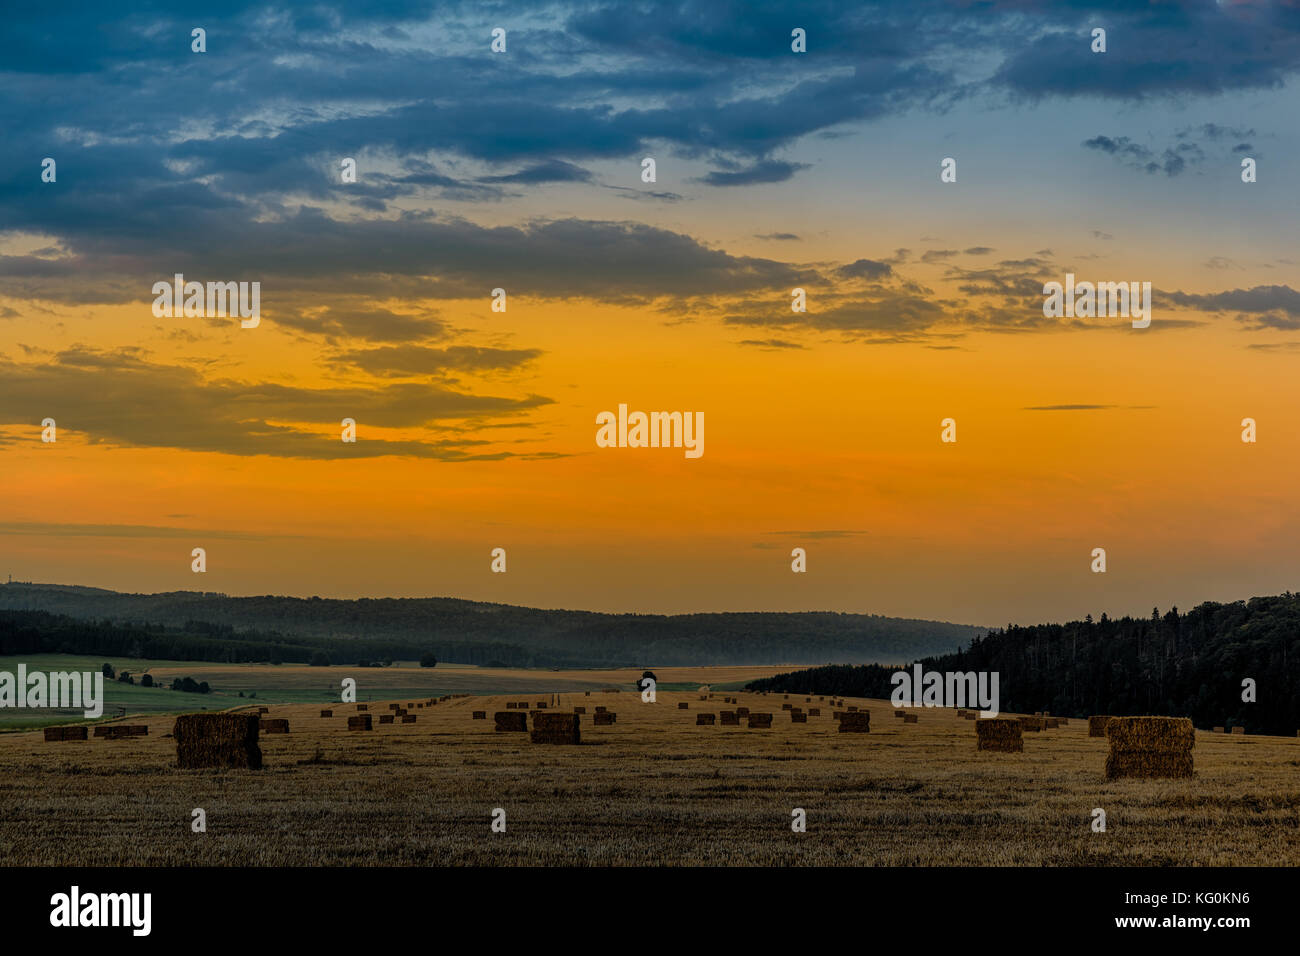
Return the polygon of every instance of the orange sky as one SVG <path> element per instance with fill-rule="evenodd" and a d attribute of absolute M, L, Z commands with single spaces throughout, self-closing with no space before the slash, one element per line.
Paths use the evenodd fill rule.
<path fill-rule="evenodd" d="M 519 295 L 500 316 L 473 302 L 456 303 L 455 324 L 485 339 L 537 348 L 545 354 L 526 368 L 476 381 L 491 394 L 549 396 L 555 402 L 482 433 L 502 446 L 562 456 L 540 460 L 445 462 L 397 457 L 323 461 L 95 444 L 63 415 L 57 445 L 41 445 L 38 426 L 7 428 L 4 567 L 17 578 L 82 583 L 128 590 L 194 589 L 310 595 L 450 595 L 534 605 L 646 611 L 827 608 L 1000 624 L 1244 597 L 1291 586 L 1296 520 L 1286 490 L 1300 460 L 1288 415 L 1299 397 L 1288 355 L 1241 348 L 1240 335 L 1221 319 L 1190 330 L 1136 330 L 966 335 L 955 349 L 814 342 L 804 349 L 740 349 L 734 342 L 750 333 L 707 320 L 671 325 L 650 309 L 532 301 Z M 269 314 L 258 331 L 201 327 L 201 320 L 172 320 L 203 337 L 197 342 L 150 339 L 149 361 L 166 364 L 218 359 L 210 376 L 327 387 L 339 378 L 320 363 L 318 345 L 282 334 Z M 705 455 L 690 461 L 677 449 L 597 449 L 594 416 L 622 402 L 634 409 L 705 412 Z M 142 309 L 98 308 L 43 340 L 111 350 L 127 341 Z M 360 419 L 359 438 L 437 437 L 440 429 L 377 429 Z M 958 422 L 958 443 L 941 444 L 939 422 L 950 415 Z M 208 573 L 190 573 L 190 548 L 208 549 Z M 489 573 L 489 551 L 507 548 L 508 573 Z M 1259 443 L 1240 442 L 1240 419 L 1258 419 Z M 790 548 L 808 550 L 808 574 L 790 572 Z M 1080 403 L 1114 408 L 1033 412 L 1031 406 Z M 1089 572 L 1093 547 L 1108 549 L 1107 574 Z M 10 329 L 10 337 L 32 344 L 33 323 Z M 322 442 L 338 442 L 338 431 L 316 424 Z"/>

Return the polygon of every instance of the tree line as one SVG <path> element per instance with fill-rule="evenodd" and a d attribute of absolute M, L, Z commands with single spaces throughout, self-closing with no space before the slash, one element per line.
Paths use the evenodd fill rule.
<path fill-rule="evenodd" d="M 989 632 L 955 653 L 919 658 L 925 671 L 998 672 L 1001 710 L 1013 713 L 1044 711 L 1063 716 L 1114 715 L 1189 716 L 1199 728 L 1243 726 L 1246 732 L 1292 736 L 1300 726 L 1300 595 L 1288 593 L 1225 604 L 1207 601 L 1186 613 L 1154 609 L 1150 618 L 1091 619 L 1060 624 L 1012 626 Z M 792 693 L 890 698 L 892 667 L 828 665 L 751 682 L 750 689 Z"/>

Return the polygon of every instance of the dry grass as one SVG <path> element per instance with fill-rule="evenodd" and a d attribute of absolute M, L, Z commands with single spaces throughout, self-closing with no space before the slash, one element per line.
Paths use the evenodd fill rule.
<path fill-rule="evenodd" d="M 696 711 L 678 711 L 676 703 L 698 695 L 660 691 L 657 705 L 642 704 L 631 691 L 605 698 L 620 717 L 612 726 L 583 725 L 581 746 L 545 747 L 472 718 L 473 711 L 505 712 L 506 697 L 465 697 L 423 709 L 418 724 L 375 724 L 371 733 L 348 733 L 346 714 L 322 719 L 319 703 L 273 707 L 270 718 L 290 720 L 293 733 L 261 738 L 264 770 L 177 770 L 171 717 L 149 718 L 149 736 L 46 743 L 40 731 L 0 736 L 0 838 L 8 865 L 641 865 L 650 864 L 865 865 L 1296 865 L 1300 860 L 1300 739 L 1197 734 L 1192 780 L 1104 780 L 1107 741 L 1088 737 L 1087 723 L 1026 735 L 1023 754 L 977 753 L 974 727 L 950 710 L 926 709 L 919 724 L 884 719 L 868 734 L 841 734 L 830 714 L 753 733 L 746 726 L 696 726 Z M 737 693 L 739 703 L 761 713 L 776 710 L 778 698 Z M 192 834 L 187 823 L 195 806 L 207 810 L 208 834 Z M 792 807 L 808 809 L 808 833 L 789 832 Z M 1094 806 L 1107 810 L 1107 833 L 1094 835 L 1089 826 Z M 490 811 L 507 809 L 507 834 L 490 834 Z M 848 705 L 885 712 L 888 702 L 850 699 Z M 560 711 L 585 700 L 582 691 L 560 695 Z"/>

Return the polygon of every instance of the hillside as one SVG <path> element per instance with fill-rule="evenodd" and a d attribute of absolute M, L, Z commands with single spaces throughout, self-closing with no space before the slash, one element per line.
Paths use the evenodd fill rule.
<path fill-rule="evenodd" d="M 0 612 L 46 612 L 60 619 L 0 614 L 0 638 L 21 625 L 34 649 L 55 650 L 60 642 L 73 642 L 78 653 L 105 652 L 111 647 L 147 646 L 144 655 L 181 660 L 255 661 L 268 659 L 272 652 L 281 660 L 306 662 L 318 650 L 334 663 L 355 663 L 358 659 L 413 658 L 431 650 L 440 659 L 462 663 L 519 666 L 585 666 L 784 664 L 892 662 L 954 650 L 982 633 L 980 628 L 948 623 L 829 612 L 644 615 L 537 609 L 446 598 L 344 600 L 274 596 L 237 597 L 201 592 L 134 594 L 57 585 L 12 583 L 0 585 Z M 96 638 L 94 629 L 112 625 Z"/>
<path fill-rule="evenodd" d="M 926 670 L 999 672 L 1001 710 L 1024 713 L 1043 711 L 1067 716 L 1157 714 L 1191 717 L 1198 727 L 1244 726 L 1247 732 L 1294 736 L 1300 721 L 1300 595 L 1288 593 L 1225 604 L 1207 602 L 1182 615 L 1174 608 L 1162 616 L 1154 609 L 1151 618 L 1102 619 L 1009 628 L 987 634 L 962 651 L 918 660 Z M 889 698 L 891 669 L 878 666 L 829 666 L 754 681 L 749 687 L 760 690 Z M 1243 679 L 1255 680 L 1256 702 L 1243 702 Z"/>

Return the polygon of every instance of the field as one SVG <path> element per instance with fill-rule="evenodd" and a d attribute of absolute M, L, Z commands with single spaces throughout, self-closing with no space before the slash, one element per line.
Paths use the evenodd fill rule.
<path fill-rule="evenodd" d="M 353 666 L 312 667 L 307 665 L 233 664 L 51 655 L 0 657 L 0 671 L 16 672 L 20 661 L 31 671 L 62 671 L 99 672 L 104 662 L 138 677 L 147 672 L 163 687 L 149 688 L 106 680 L 104 715 L 170 713 L 228 709 L 255 701 L 259 704 L 316 703 L 326 706 L 338 700 L 342 679 L 355 679 L 359 701 L 409 699 L 460 693 L 503 693 L 598 689 L 612 685 L 632 689 L 642 669 L 552 671 L 445 664 L 423 669 L 414 661 L 399 661 L 388 667 L 361 668 Z M 749 681 L 794 669 L 774 666 L 723 666 L 719 667 L 659 668 L 655 672 L 663 689 L 695 688 L 703 681 L 718 687 L 738 687 Z M 83 715 L 79 709 L 0 709 L 0 730 L 59 724 Z M 209 695 L 185 693 L 168 690 L 173 679 L 188 677 L 213 687 Z"/>
<path fill-rule="evenodd" d="M 656 704 L 643 704 L 635 693 L 563 692 L 560 707 L 584 706 L 581 747 L 533 745 L 525 734 L 494 733 L 492 715 L 512 700 L 549 701 L 548 692 L 465 697 L 414 710 L 416 724 L 376 725 L 372 733 L 345 730 L 354 705 L 333 704 L 335 717 L 321 718 L 320 703 L 273 705 L 268 716 L 288 718 L 291 733 L 260 737 L 266 765 L 262 771 L 178 771 L 170 717 L 147 716 L 148 737 L 45 744 L 39 732 L 0 734 L 0 841 L 10 865 L 682 865 L 1296 865 L 1300 858 L 1300 739 L 1196 734 L 1194 779 L 1104 781 L 1105 739 L 1088 738 L 1086 720 L 1025 737 L 1023 754 L 976 753 L 973 726 L 950 710 L 922 709 L 914 725 L 895 719 L 887 701 L 847 701 L 872 711 L 870 734 L 837 734 L 829 704 L 792 695 L 790 702 L 823 710 L 805 724 L 792 724 L 781 695 L 738 694 L 741 706 L 775 714 L 771 730 L 695 725 L 695 713 L 731 709 L 717 698 L 705 703 L 696 692 L 660 692 Z M 618 712 L 616 725 L 593 727 L 590 715 L 597 704 Z M 1107 814 L 1107 833 L 1091 832 L 1092 811 L 1100 806 Z M 190 832 L 191 810 L 206 810 L 207 833 Z M 807 812 L 807 833 L 791 833 L 791 810 Z M 494 807 L 506 811 L 506 833 L 489 829 Z M 680 681 L 703 670 L 658 675 Z M 487 710 L 488 720 L 471 720 L 473 710 Z"/>

